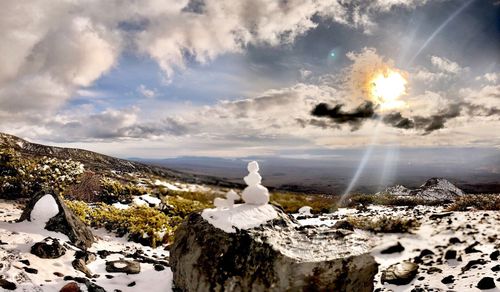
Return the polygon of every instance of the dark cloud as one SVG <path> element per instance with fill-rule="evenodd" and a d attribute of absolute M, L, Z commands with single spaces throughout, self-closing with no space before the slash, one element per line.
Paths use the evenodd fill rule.
<path fill-rule="evenodd" d="M 357 130 L 365 120 L 374 118 L 376 116 L 375 112 L 375 108 L 373 103 L 368 101 L 362 104 L 352 111 L 350 112 L 342 110 L 343 104 L 338 104 L 331 108 L 325 103 L 320 103 L 312 110 L 311 114 L 316 117 L 326 117 L 330 119 L 334 124 L 349 124 L 352 128 L 352 130 Z"/>
<path fill-rule="evenodd" d="M 436 130 L 445 128 L 447 122 L 462 115 L 473 116 L 481 116 L 485 117 L 494 116 L 500 116 L 500 109 L 487 107 L 482 105 L 478 105 L 465 102 L 450 104 L 447 108 L 442 110 L 435 114 L 428 116 L 419 116 L 405 117 L 399 112 L 393 112 L 382 116 L 381 121 L 387 125 L 397 128 L 406 130 L 413 129 L 423 131 L 423 135 L 429 134 Z M 311 114 L 317 117 L 328 117 L 334 126 L 347 123 L 352 126 L 352 130 L 356 130 L 367 120 L 377 117 L 376 110 L 372 103 L 368 102 L 361 105 L 352 112 L 342 112 L 342 104 L 336 105 L 331 109 L 326 103 L 319 103 L 313 110 Z M 309 120 L 308 124 L 325 128 L 325 124 L 317 120 Z M 304 126 L 306 121 L 302 120 L 298 123 Z"/>

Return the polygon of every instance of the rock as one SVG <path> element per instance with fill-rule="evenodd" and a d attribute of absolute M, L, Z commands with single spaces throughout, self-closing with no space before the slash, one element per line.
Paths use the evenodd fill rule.
<path fill-rule="evenodd" d="M 275 207 L 278 214 L 277 218 L 254 228 L 242 229 L 229 233 L 215 227 L 196 213 L 189 215 L 176 231 L 175 241 L 170 250 L 170 263 L 173 273 L 174 286 L 181 291 L 316 291 L 320 290 L 339 291 L 357 291 L 361 292 L 373 290 L 373 278 L 377 271 L 377 264 L 369 252 L 368 237 L 345 230 L 346 235 L 340 237 L 334 236 L 336 231 L 328 227 L 299 228 L 296 220 Z"/>
<path fill-rule="evenodd" d="M 455 250 L 449 249 L 451 250 L 447 250 L 444 256 L 445 259 L 447 260 L 456 259 L 457 253 Z"/>
<path fill-rule="evenodd" d="M 479 253 L 482 251 L 477 250 L 475 247 L 480 244 L 477 240 L 476 242 L 475 242 L 469 246 L 464 250 L 466 254 L 475 253 Z"/>
<path fill-rule="evenodd" d="M 69 283 L 68 283 L 64 286 L 63 286 L 59 292 L 81 292 L 81 290 L 77 283 L 75 282 L 71 282 Z"/>
<path fill-rule="evenodd" d="M 389 247 L 385 249 L 380 252 L 382 254 L 386 254 L 399 253 L 403 251 L 404 251 L 405 248 L 402 246 L 400 242 L 397 242 L 397 244 Z"/>
<path fill-rule="evenodd" d="M 462 273 L 469 270 L 474 266 L 478 265 L 482 265 L 486 264 L 486 261 L 483 259 L 478 259 L 474 260 L 470 260 L 463 268 L 462 266 Z"/>
<path fill-rule="evenodd" d="M 354 230 L 354 226 L 349 222 L 346 220 L 339 220 L 334 224 L 332 228 L 337 229 L 343 229 L 352 231 Z"/>
<path fill-rule="evenodd" d="M 429 219 L 434 220 L 444 218 L 449 216 L 453 213 L 451 212 L 442 212 L 438 213 L 430 214 Z"/>
<path fill-rule="evenodd" d="M 64 279 L 66 281 L 75 281 L 79 283 L 85 284 L 86 287 L 88 292 L 105 292 L 107 291 L 103 288 L 97 285 L 88 279 L 80 277 L 65 276 Z"/>
<path fill-rule="evenodd" d="M 31 248 L 31 253 L 41 258 L 53 259 L 58 258 L 65 254 L 66 253 L 66 249 L 61 245 L 57 239 L 49 237 L 48 237 L 43 240 L 43 241 L 35 243 Z"/>
<path fill-rule="evenodd" d="M 136 285 L 136 282 L 134 281 L 132 282 L 127 285 L 128 287 L 132 287 Z"/>
<path fill-rule="evenodd" d="M 24 267 L 24 270 L 28 273 L 34 274 L 38 274 L 38 270 L 33 268 L 28 267 Z"/>
<path fill-rule="evenodd" d="M 391 265 L 386 270 L 382 272 L 381 279 L 382 284 L 386 283 L 398 285 L 405 285 L 409 283 L 414 279 L 417 274 L 418 270 L 418 265 L 414 263 L 406 261 Z"/>
<path fill-rule="evenodd" d="M 450 284 L 454 282 L 455 280 L 453 275 L 448 275 L 450 276 L 444 277 L 441 281 L 441 283 L 446 284 Z"/>
<path fill-rule="evenodd" d="M 26 259 L 22 260 L 20 260 L 18 261 L 28 266 L 30 266 L 30 261 Z"/>
<path fill-rule="evenodd" d="M 500 265 L 497 265 L 491 268 L 491 270 L 495 272 L 499 272 L 500 270 Z"/>
<path fill-rule="evenodd" d="M 165 270 L 165 267 L 164 266 L 159 264 L 155 264 L 154 267 L 155 271 L 161 271 Z"/>
<path fill-rule="evenodd" d="M 7 280 L 0 278 L 0 287 L 7 290 L 16 290 L 17 288 L 16 284 Z"/>
<path fill-rule="evenodd" d="M 91 278 L 92 278 L 92 273 L 88 268 L 85 263 L 84 259 L 81 258 L 73 260 L 72 265 L 73 266 L 75 270 L 80 271 L 86 275 L 86 277 Z"/>
<path fill-rule="evenodd" d="M 64 277 L 64 274 L 63 274 L 59 272 L 54 272 L 53 274 L 58 277 Z"/>
<path fill-rule="evenodd" d="M 418 188 L 414 189 L 409 189 L 403 186 L 399 185 L 394 186 L 390 187 L 383 191 L 376 194 L 382 195 L 386 194 L 390 195 L 420 199 L 431 201 L 448 202 L 454 201 L 458 197 L 464 195 L 463 191 L 458 188 L 446 179 L 440 178 L 431 178 Z"/>
<path fill-rule="evenodd" d="M 135 261 L 119 260 L 115 260 L 117 261 L 112 261 L 106 262 L 106 271 L 109 272 L 121 273 L 132 274 L 136 274 L 140 273 L 140 263 Z"/>
<path fill-rule="evenodd" d="M 492 289 L 496 287 L 495 282 L 494 284 L 494 279 L 491 277 L 483 277 L 478 283 L 476 287 L 481 290 L 483 290 Z"/>
<path fill-rule="evenodd" d="M 495 251 L 490 254 L 490 259 L 492 260 L 496 260 L 494 261 L 498 260 L 499 256 L 500 258 L 500 251 L 498 250 Z"/>
<path fill-rule="evenodd" d="M 48 221 L 45 226 L 45 229 L 52 231 L 59 232 L 67 235 L 71 242 L 76 246 L 82 249 L 86 249 L 90 247 L 94 241 L 94 237 L 91 231 L 66 205 L 59 194 L 55 194 L 51 191 L 48 192 L 43 190 L 32 197 L 26 206 L 19 220 L 20 221 L 26 220 L 31 221 L 31 212 L 38 200 L 48 194 L 52 195 L 59 208 L 59 213 Z"/>
<path fill-rule="evenodd" d="M 89 264 L 94 261 L 96 260 L 96 254 L 91 252 L 85 251 L 76 251 L 75 254 L 75 259 L 81 259 L 83 260 L 85 264 Z"/>

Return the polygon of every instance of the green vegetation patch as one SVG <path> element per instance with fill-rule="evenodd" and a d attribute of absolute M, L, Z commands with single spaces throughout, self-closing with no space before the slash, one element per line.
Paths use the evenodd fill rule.
<path fill-rule="evenodd" d="M 448 207 L 448 211 L 467 211 L 471 209 L 476 210 L 489 210 L 500 211 L 500 194 L 479 194 L 477 195 L 465 195 L 461 196 L 454 202 Z"/>
<path fill-rule="evenodd" d="M 426 200 L 421 198 L 417 198 L 409 196 L 398 196 L 387 194 L 353 194 L 348 197 L 342 202 L 339 204 L 344 207 L 351 207 L 349 208 L 357 207 L 361 205 L 365 206 L 368 205 L 375 205 L 398 206 L 414 206 L 421 205 L 434 206 L 443 204 L 438 200 Z"/>
<path fill-rule="evenodd" d="M 405 218 L 389 216 L 365 217 L 350 216 L 346 219 L 350 223 L 356 228 L 357 228 L 377 233 L 406 233 L 421 225 L 416 219 L 410 218 Z"/>
<path fill-rule="evenodd" d="M 145 206 L 132 206 L 127 209 L 121 209 L 102 203 L 91 206 L 84 202 L 80 201 L 73 201 L 65 200 L 68 207 L 82 220 L 88 225 L 95 228 L 103 228 L 120 236 L 128 235 L 129 240 L 154 247 L 162 243 L 167 243 L 173 241 L 173 234 L 177 226 L 183 219 L 178 216 L 168 216 L 159 210 Z"/>
<path fill-rule="evenodd" d="M 316 195 L 297 194 L 289 193 L 281 193 L 277 192 L 271 194 L 270 202 L 281 206 L 287 213 L 297 213 L 300 208 L 304 206 L 308 206 L 312 208 L 311 213 L 328 213 L 332 212 L 336 210 L 337 201 L 337 197 L 332 196 Z"/>

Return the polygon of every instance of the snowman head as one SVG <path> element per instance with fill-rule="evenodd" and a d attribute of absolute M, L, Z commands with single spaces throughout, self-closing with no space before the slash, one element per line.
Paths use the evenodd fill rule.
<path fill-rule="evenodd" d="M 259 166 L 257 162 L 255 161 L 251 161 L 253 162 L 248 163 L 247 170 L 251 173 L 260 171 L 259 170 Z"/>

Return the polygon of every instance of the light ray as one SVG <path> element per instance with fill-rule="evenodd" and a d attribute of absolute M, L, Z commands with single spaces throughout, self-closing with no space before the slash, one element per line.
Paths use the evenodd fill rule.
<path fill-rule="evenodd" d="M 447 25 L 457 16 L 475 0 L 469 0 L 469 1 L 465 3 L 444 21 L 430 36 L 424 43 L 416 53 L 410 60 L 408 64 L 409 65 L 411 65 L 420 54 L 428 45 L 443 29 Z"/>

